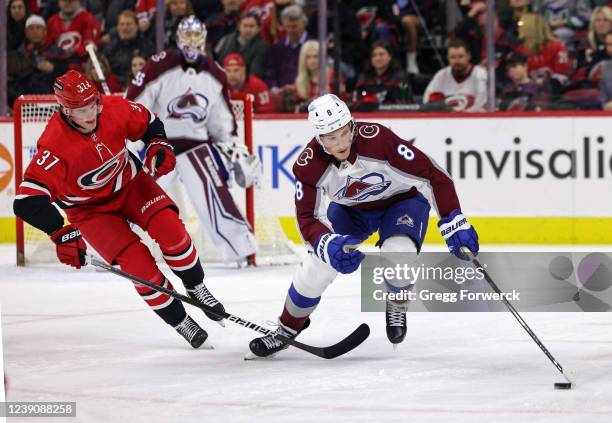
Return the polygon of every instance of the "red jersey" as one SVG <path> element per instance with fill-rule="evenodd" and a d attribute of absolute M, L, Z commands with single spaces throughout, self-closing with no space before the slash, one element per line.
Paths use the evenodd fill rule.
<path fill-rule="evenodd" d="M 572 73 L 572 67 L 569 59 L 569 55 L 565 46 L 559 41 L 551 41 L 540 48 L 539 52 L 535 54 L 529 52 L 522 46 L 517 50 L 528 56 L 528 70 L 533 79 L 553 77 L 557 79 L 561 82 L 566 82 Z"/>
<path fill-rule="evenodd" d="M 135 8 L 138 20 L 145 19 L 151 20 L 155 13 L 156 7 L 156 0 L 137 0 Z"/>
<path fill-rule="evenodd" d="M 89 13 L 84 9 L 80 9 L 71 19 L 65 20 L 61 18 L 59 13 L 50 17 L 47 23 L 47 32 L 46 41 L 49 43 L 54 44 L 67 51 L 73 51 L 81 57 L 86 54 L 85 47 L 91 41 L 98 47 L 100 43 L 100 25 L 93 14 Z"/>
<path fill-rule="evenodd" d="M 454 209 L 460 209 L 460 204 L 452 180 L 446 171 L 409 141 L 403 140 L 385 126 L 374 123 L 357 122 L 353 142 L 348 159 L 340 163 L 332 156 L 325 153 L 316 139 L 312 139 L 301 152 L 292 169 L 296 179 L 295 192 L 296 215 L 302 238 L 313 246 L 322 234 L 334 231 L 327 224 L 327 203 L 324 197 L 343 206 L 364 210 L 383 209 L 398 201 L 414 197 L 421 191 L 441 217 L 447 217 Z"/>
<path fill-rule="evenodd" d="M 26 197 L 46 195 L 62 208 L 68 208 L 95 203 L 98 207 L 113 198 L 114 193 L 121 191 L 136 175 L 141 164 L 130 155 L 126 147 L 126 140 L 139 140 L 146 131 L 152 116 L 144 106 L 126 100 L 117 96 L 101 96 L 101 102 L 103 108 L 98 117 L 98 126 L 91 134 L 84 134 L 72 128 L 59 113 L 55 114 L 48 123 L 37 144 L 37 152 L 25 171 L 24 179 L 17 191 L 16 199 L 22 199 Z"/>
<path fill-rule="evenodd" d="M 256 76 L 251 74 L 248 79 L 239 92 L 254 95 L 254 108 L 256 113 L 268 113 L 272 112 L 272 105 L 270 99 L 270 95 L 268 87 L 261 79 Z"/>

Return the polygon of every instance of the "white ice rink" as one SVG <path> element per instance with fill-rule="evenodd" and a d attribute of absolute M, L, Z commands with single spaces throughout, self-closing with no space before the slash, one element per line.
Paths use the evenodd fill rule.
<path fill-rule="evenodd" d="M 354 351 L 337 359 L 327 361 L 292 348 L 268 361 L 242 361 L 249 341 L 256 333 L 227 322 L 225 329 L 211 322 L 198 310 L 188 306 L 188 311 L 208 332 L 216 350 L 194 350 L 147 307 L 127 280 L 89 268 L 78 271 L 59 265 L 34 268 L 18 268 L 13 265 L 14 252 L 4 247 L 0 248 L 0 293 L 5 366 L 9 381 L 7 399 L 11 401 L 77 401 L 77 418 L 47 419 L 52 422 L 303 422 L 478 422 L 612 422 L 612 313 L 527 313 L 523 316 L 557 359 L 566 367 L 575 370 L 577 386 L 571 391 L 553 391 L 553 383 L 564 381 L 555 368 L 509 313 L 408 313 L 409 336 L 395 353 L 386 338 L 383 313 L 360 313 L 358 275 L 339 278 L 325 294 L 309 328 L 299 340 L 314 345 L 330 345 L 345 336 L 361 322 L 367 322 L 373 330 L 368 340 Z M 230 312 L 261 324 L 279 315 L 293 271 L 293 266 L 237 270 L 207 268 L 207 284 Z"/>

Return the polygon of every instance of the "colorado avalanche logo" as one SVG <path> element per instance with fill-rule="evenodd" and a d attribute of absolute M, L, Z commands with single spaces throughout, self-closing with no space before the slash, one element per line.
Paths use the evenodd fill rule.
<path fill-rule="evenodd" d="M 353 178 L 348 175 L 345 186 L 343 187 L 334 194 L 334 197 L 338 200 L 344 199 L 358 201 L 362 201 L 371 196 L 374 196 L 382 193 L 391 185 L 391 181 L 385 181 L 383 175 L 375 172 L 373 172 L 358 178 Z"/>
<path fill-rule="evenodd" d="M 312 148 L 308 147 L 306 149 L 302 151 L 296 162 L 297 165 L 301 166 L 305 166 L 307 165 L 309 160 L 313 158 L 314 154 Z"/>
<path fill-rule="evenodd" d="M 70 51 L 73 50 L 81 44 L 82 40 L 81 34 L 75 31 L 70 31 L 61 34 L 58 38 L 57 42 L 57 46 L 61 48 L 66 51 Z"/>
<path fill-rule="evenodd" d="M 358 132 L 361 137 L 366 138 L 374 138 L 378 135 L 380 131 L 380 127 L 377 125 L 362 125 L 364 126 L 359 126 Z"/>
<path fill-rule="evenodd" d="M 209 101 L 204 95 L 194 92 L 190 87 L 187 92 L 177 97 L 170 101 L 167 107 L 169 118 L 182 119 L 192 119 L 194 122 L 199 123 L 203 122 L 207 117 Z"/>
<path fill-rule="evenodd" d="M 84 174 L 78 178 L 78 184 L 81 189 L 87 190 L 98 189 L 105 185 L 114 178 L 117 174 L 123 170 L 127 163 L 129 154 L 125 149 L 114 157 L 106 162 L 101 166 Z"/>

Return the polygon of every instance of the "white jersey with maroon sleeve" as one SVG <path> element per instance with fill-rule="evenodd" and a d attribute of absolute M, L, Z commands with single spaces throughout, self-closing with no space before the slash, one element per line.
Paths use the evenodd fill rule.
<path fill-rule="evenodd" d="M 130 84 L 126 96 L 129 99 L 143 104 L 155 113 L 163 121 L 168 140 L 180 139 L 204 142 L 211 139 L 217 142 L 229 142 L 231 136 L 236 135 L 236 125 L 229 101 L 229 92 L 225 72 L 214 60 L 202 56 L 196 66 L 187 66 L 179 50 L 169 49 L 151 57 Z"/>
<path fill-rule="evenodd" d="M 326 222 L 325 198 L 342 205 L 367 210 L 384 208 L 397 201 L 413 197 L 420 191 L 429 200 L 440 216 L 447 216 L 452 211 L 461 207 L 451 178 L 443 168 L 409 142 L 400 138 L 388 128 L 375 123 L 357 122 L 354 139 L 348 159 L 339 163 L 333 156 L 326 154 L 316 139 L 311 140 L 301 153 L 293 166 L 293 172 L 296 178 L 296 187 L 295 200 L 298 225 L 303 239 L 313 246 L 322 233 L 333 232 Z"/>
<path fill-rule="evenodd" d="M 443 101 L 455 111 L 461 111 L 476 112 L 483 111 L 487 100 L 487 75 L 485 69 L 480 66 L 473 66 L 465 77 L 459 79 L 453 74 L 450 65 L 436 72 L 426 89 L 423 98 L 423 102 L 426 103 L 437 101 Z"/>

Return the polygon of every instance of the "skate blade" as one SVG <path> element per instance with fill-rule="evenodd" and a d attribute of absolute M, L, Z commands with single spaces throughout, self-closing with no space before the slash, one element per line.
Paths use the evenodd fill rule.
<path fill-rule="evenodd" d="M 225 328 L 225 319 L 221 319 L 223 320 L 214 321 L 217 323 L 222 327 Z"/>
<path fill-rule="evenodd" d="M 214 345 L 207 340 L 201 345 L 201 346 L 196 349 L 214 350 L 215 349 Z"/>
<path fill-rule="evenodd" d="M 398 349 L 398 345 L 400 344 L 392 344 L 393 348 L 393 350 L 395 353 Z"/>

